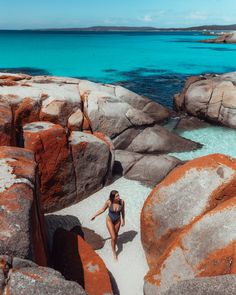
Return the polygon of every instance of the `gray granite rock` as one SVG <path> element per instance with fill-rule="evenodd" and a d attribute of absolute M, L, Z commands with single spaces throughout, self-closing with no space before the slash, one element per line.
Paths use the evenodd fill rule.
<path fill-rule="evenodd" d="M 17 269 L 28 267 L 37 267 L 37 264 L 32 261 L 24 259 L 17 257 L 13 257 L 12 262 L 12 268 Z"/>
<path fill-rule="evenodd" d="M 191 116 L 187 116 L 180 118 L 174 129 L 176 131 L 188 131 L 193 130 L 210 127 L 211 125 L 203 120 L 201 120 L 195 117 Z"/>
<path fill-rule="evenodd" d="M 17 295 L 66 295 L 86 295 L 86 294 L 82 287 L 78 283 L 70 281 L 66 281 L 62 275 L 58 272 L 54 270 L 49 268 L 37 267 L 33 267 L 27 268 L 28 267 L 15 270 L 9 272 L 7 285 L 5 288 L 5 292 L 10 292 L 6 294 Z"/>
<path fill-rule="evenodd" d="M 179 159 L 166 155 L 162 155 L 158 156 L 154 155 L 144 155 L 127 151 L 120 150 L 116 150 L 116 165 L 117 173 L 122 174 L 126 178 L 133 180 L 137 180 L 146 185 L 153 186 L 160 182 L 171 170 L 182 163 Z"/>
<path fill-rule="evenodd" d="M 186 112 L 191 115 L 207 120 L 211 122 L 224 125 L 232 128 L 236 128 L 236 72 L 220 75 L 209 75 L 201 76 L 197 79 L 192 78 L 187 81 L 182 93 L 175 96 L 175 105 L 178 109 Z"/>
<path fill-rule="evenodd" d="M 102 188 L 106 180 L 106 176 L 109 168 L 110 150 L 108 146 L 104 141 L 93 135 L 75 131 L 71 133 L 70 139 L 70 147 L 75 171 L 76 183 L 76 190 L 78 201 L 88 196 L 94 192 Z"/>
<path fill-rule="evenodd" d="M 223 275 L 221 276 L 202 278 L 197 278 L 190 280 L 186 280 L 173 285 L 167 292 L 162 295 L 231 295 L 236 294 L 236 275 Z M 156 295 L 159 293 L 155 293 Z"/>
<path fill-rule="evenodd" d="M 197 149 L 201 147 L 202 145 L 198 143 L 183 138 L 169 131 L 162 126 L 154 125 L 156 126 L 146 128 L 136 136 L 126 149 L 129 151 L 140 153 L 155 154 L 167 153 L 172 152 L 178 152 L 189 151 Z"/>

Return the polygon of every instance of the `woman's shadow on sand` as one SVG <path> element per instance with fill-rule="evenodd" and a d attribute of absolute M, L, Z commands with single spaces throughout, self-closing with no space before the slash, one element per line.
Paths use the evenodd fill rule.
<path fill-rule="evenodd" d="M 123 245 L 129 242 L 132 242 L 137 234 L 137 232 L 133 230 L 132 230 L 125 232 L 118 236 L 117 241 L 117 257 L 123 250 Z"/>

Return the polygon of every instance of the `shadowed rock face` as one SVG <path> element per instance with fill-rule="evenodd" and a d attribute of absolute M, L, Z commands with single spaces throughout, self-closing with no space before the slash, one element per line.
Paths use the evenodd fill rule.
<path fill-rule="evenodd" d="M 175 106 L 177 110 L 181 110 L 186 112 L 194 116 L 205 119 L 211 122 L 222 124 L 228 126 L 232 128 L 236 128 L 236 72 L 220 75 L 209 75 L 196 77 L 192 77 L 187 81 L 182 93 L 175 95 Z"/>
<path fill-rule="evenodd" d="M 59 228 L 76 233 L 76 234 L 81 236 L 93 249 L 93 250 L 97 250 L 103 248 L 105 242 L 103 238 L 92 230 L 81 226 L 81 224 L 77 217 L 69 215 L 64 216 L 58 215 L 50 214 L 45 216 L 46 225 L 47 229 L 47 233 L 50 250 L 52 250 L 53 238 L 54 234 L 58 228 Z"/>
<path fill-rule="evenodd" d="M 63 276 L 58 272 L 50 268 L 45 267 L 41 267 L 34 263 L 28 260 L 20 259 L 17 257 L 11 257 L 4 255 L 6 256 L 0 256 L 0 290 L 1 294 L 22 295 L 40 295 L 44 294 L 53 295 L 62 295 L 66 294 L 71 295 L 87 295 L 83 289 L 80 285 L 75 282 L 70 282 L 65 280 Z"/>
<path fill-rule="evenodd" d="M 47 255 L 47 245 L 44 227 L 43 218 L 40 211 L 40 206 L 37 193 L 37 183 L 36 164 L 34 161 L 33 153 L 28 150 L 14 147 L 0 147 L 0 162 L 1 166 L 0 173 L 0 210 L 0 254 L 4 254 L 32 259 L 43 265 L 47 265 L 48 256 Z"/>
<path fill-rule="evenodd" d="M 3 146 L 10 146 L 12 142 L 13 133 L 12 122 L 12 112 L 10 107 L 8 103 L 6 102 L 0 102 L 0 145 Z"/>
<path fill-rule="evenodd" d="M 172 284 L 197 277 L 216 276 L 226 274 L 234 274 L 236 270 L 234 266 L 236 234 L 235 228 L 236 212 L 236 160 L 222 155 L 211 155 L 193 160 L 174 170 L 155 188 L 144 204 L 141 217 L 141 232 L 142 240 L 150 270 L 145 278 L 146 284 L 146 294 L 154 294 L 152 290 L 156 290 L 156 294 L 162 294 L 170 288 Z"/>
<path fill-rule="evenodd" d="M 88 294 L 95 295 L 102 295 L 104 294 L 111 295 L 113 294 L 110 280 L 108 272 L 104 263 L 100 257 L 95 253 L 91 246 L 86 243 L 80 236 L 75 233 L 67 231 L 63 229 L 58 229 L 54 236 L 53 251 L 54 263 L 54 267 L 60 271 L 67 279 L 77 281 L 85 290 Z"/>

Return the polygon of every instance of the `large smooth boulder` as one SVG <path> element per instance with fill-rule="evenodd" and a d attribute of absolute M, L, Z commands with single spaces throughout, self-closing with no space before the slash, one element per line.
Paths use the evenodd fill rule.
<path fill-rule="evenodd" d="M 175 107 L 179 110 L 184 111 L 191 115 L 208 120 L 209 121 L 228 126 L 232 128 L 236 128 L 236 88 L 235 84 L 236 80 L 236 72 L 220 75 L 208 75 L 193 79 L 187 81 L 185 87 L 181 93 L 175 96 Z"/>
<path fill-rule="evenodd" d="M 66 131 L 62 126 L 48 122 L 35 122 L 24 125 L 24 147 L 31 150 L 35 153 L 36 160 L 38 164 L 40 175 L 40 184 L 41 200 L 44 210 L 48 212 L 64 207 L 76 198 L 76 189 L 74 169 L 68 144 Z"/>
<path fill-rule="evenodd" d="M 66 281 L 62 275 L 58 272 L 50 268 L 45 267 L 41 267 L 29 260 L 20 259 L 17 257 L 11 257 L 4 255 L 6 256 L 0 256 L 0 294 L 23 295 L 62 295 L 66 294 L 71 295 L 86 295 L 86 294 L 82 287 L 76 282 Z"/>
<path fill-rule="evenodd" d="M 107 176 L 110 170 L 110 159 L 111 155 L 109 146 L 104 141 L 97 137 L 93 135 L 77 131 L 73 131 L 70 136 L 69 141 L 75 174 L 76 182 L 76 192 L 78 200 L 88 197 L 89 195 L 103 187 L 106 182 Z"/>
<path fill-rule="evenodd" d="M 79 85 L 80 93 L 84 103 L 84 111 L 89 119 L 90 120 L 91 128 L 94 132 L 98 131 L 103 133 L 112 138 L 114 138 L 123 132 L 128 128 L 134 128 L 140 126 L 153 125 L 151 124 L 162 122 L 170 117 L 171 112 L 162 106 L 153 102 L 147 98 L 143 97 L 120 86 L 104 85 L 96 84 L 91 82 L 81 81 Z"/>
<path fill-rule="evenodd" d="M 145 278 L 147 289 L 146 294 L 154 294 L 148 290 L 156 290 L 157 294 L 161 294 L 169 289 L 171 285 L 180 281 L 189 279 L 235 273 L 235 269 L 230 266 L 235 261 L 235 251 L 234 247 L 236 240 L 235 222 L 236 218 L 236 160 L 220 154 L 215 154 L 192 160 L 174 170 L 155 188 L 147 199 L 142 210 L 141 219 L 141 236 L 150 270 Z"/>
<path fill-rule="evenodd" d="M 35 261 L 41 265 L 47 265 L 48 261 L 47 243 L 46 238 L 43 216 L 40 209 L 40 204 L 37 193 L 37 183 L 36 164 L 34 160 L 34 156 L 31 151 L 24 149 L 12 147 L 0 147 L 0 165 L 1 163 L 0 178 L 0 254 L 5 254 L 13 256 L 18 256 L 24 258 L 29 258 Z"/>
<path fill-rule="evenodd" d="M 120 174 L 129 179 L 134 180 L 140 181 L 140 182 L 150 186 L 154 186 L 158 183 L 165 178 L 168 173 L 177 166 L 183 163 L 177 158 L 166 155 L 158 155 L 160 156 L 152 155 L 144 155 L 127 151 L 121 150 L 115 150 L 115 156 L 116 164 L 114 173 Z"/>
<path fill-rule="evenodd" d="M 203 146 L 198 143 L 192 141 L 181 137 L 169 131 L 163 127 L 158 125 L 139 130 L 135 129 L 136 130 L 129 129 L 115 139 L 113 142 L 116 149 L 124 149 L 131 152 L 150 154 L 160 154 L 172 152 L 178 152 L 189 151 L 197 149 Z"/>
<path fill-rule="evenodd" d="M 88 294 L 93 295 L 105 295 L 103 294 L 113 295 L 109 274 L 104 263 L 101 258 L 97 255 L 90 245 L 85 242 L 81 236 L 75 233 L 67 231 L 63 229 L 59 229 L 55 232 L 54 237 L 53 249 L 54 265 L 55 269 L 59 270 L 68 280 L 72 280 L 78 282 L 85 290 Z"/>
<path fill-rule="evenodd" d="M 114 96 L 108 96 L 107 93 L 97 92 L 91 92 L 88 96 L 84 104 L 86 114 L 90 121 L 91 129 L 95 132 L 97 131 L 102 132 L 112 138 L 119 134 L 132 125 L 132 124 L 126 115 L 130 107 L 129 103 L 124 102 L 118 98 Z"/>

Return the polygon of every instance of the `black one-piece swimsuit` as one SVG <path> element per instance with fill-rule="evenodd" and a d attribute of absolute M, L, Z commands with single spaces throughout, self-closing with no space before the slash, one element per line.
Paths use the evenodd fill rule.
<path fill-rule="evenodd" d="M 113 208 L 113 204 L 111 202 L 111 205 L 109 207 L 109 211 L 108 215 L 110 218 L 113 224 L 115 224 L 120 220 L 120 216 L 122 209 L 123 205 L 121 200 L 120 200 L 119 204 L 119 208 L 116 212 Z"/>

